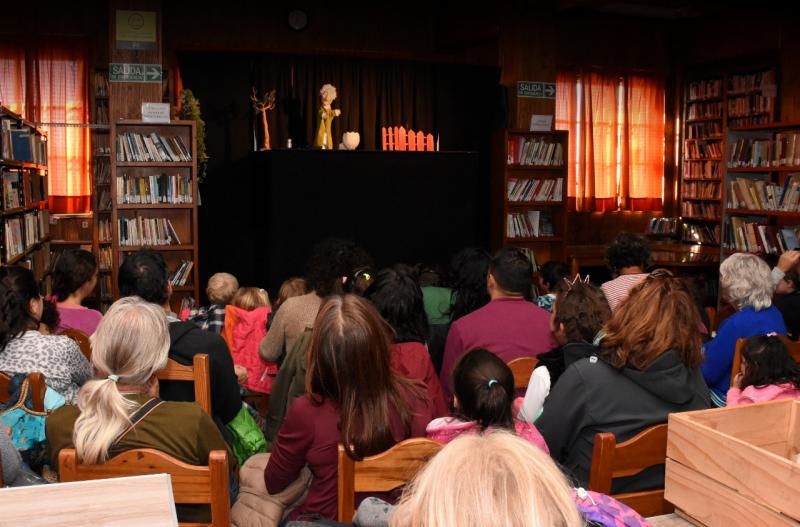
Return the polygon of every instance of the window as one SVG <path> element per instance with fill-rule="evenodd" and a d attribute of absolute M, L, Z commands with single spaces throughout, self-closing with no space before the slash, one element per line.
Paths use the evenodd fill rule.
<path fill-rule="evenodd" d="M 569 144 L 568 196 L 577 211 L 638 210 L 661 210 L 663 206 L 664 160 L 665 145 L 664 130 L 664 79 L 632 75 L 625 77 L 595 73 L 559 73 L 557 80 L 556 128 L 570 131 Z"/>

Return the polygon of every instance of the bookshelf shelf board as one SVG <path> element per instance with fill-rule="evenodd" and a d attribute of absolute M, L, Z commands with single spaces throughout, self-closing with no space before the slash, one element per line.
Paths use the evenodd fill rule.
<path fill-rule="evenodd" d="M 506 168 L 510 170 L 521 170 L 556 171 L 561 170 L 565 167 L 561 166 L 551 166 L 529 165 L 511 164 L 507 164 Z"/>
<path fill-rule="evenodd" d="M 688 197 L 684 196 L 682 199 L 686 201 L 707 201 L 718 202 L 722 199 L 720 197 L 712 198 L 692 197 Z"/>
<path fill-rule="evenodd" d="M 42 165 L 34 163 L 14 160 L 10 160 L 0 159 L 0 165 L 15 168 L 22 168 L 40 170 L 47 170 L 47 165 Z"/>
<path fill-rule="evenodd" d="M 568 131 L 564 130 L 537 131 L 532 131 L 523 129 L 509 129 L 508 132 L 509 135 L 566 135 Z"/>
<path fill-rule="evenodd" d="M 726 255 L 730 255 L 738 253 L 752 254 L 760 256 L 764 256 L 764 253 L 759 251 L 760 252 L 751 252 L 742 250 L 728 249 L 723 249 L 723 253 Z"/>
<path fill-rule="evenodd" d="M 760 111 L 758 112 L 753 112 L 741 114 L 731 115 L 728 116 L 729 119 L 738 119 L 752 117 L 762 116 L 767 115 L 771 115 L 771 112 L 767 111 Z"/>
<path fill-rule="evenodd" d="M 561 206 L 565 205 L 565 201 L 508 201 L 508 206 L 517 208 L 522 207 L 551 206 L 549 207 L 557 206 Z"/>
<path fill-rule="evenodd" d="M 705 217 L 685 216 L 681 216 L 681 218 L 685 220 L 697 221 L 712 222 L 717 223 L 721 220 L 720 219 L 719 217 L 715 217 L 709 218 Z"/>
<path fill-rule="evenodd" d="M 560 242 L 564 241 L 564 238 L 559 236 L 542 236 L 538 237 L 532 237 L 528 238 L 518 237 L 505 237 L 505 241 L 508 243 L 539 243 Z"/>
<path fill-rule="evenodd" d="M 151 245 L 147 246 L 141 245 L 143 246 L 120 246 L 119 250 L 123 252 L 135 252 L 144 249 L 149 249 L 157 251 L 194 251 L 194 245 Z"/>
<path fill-rule="evenodd" d="M 11 216 L 22 213 L 35 211 L 40 209 L 39 204 L 30 206 L 9 209 L 2 211 L 2 217 L 6 217 Z"/>
<path fill-rule="evenodd" d="M 711 122 L 722 121 L 723 119 L 721 116 L 720 117 L 706 118 L 699 118 L 687 119 L 686 122 L 687 124 L 696 123 L 707 122 Z"/>
<path fill-rule="evenodd" d="M 800 121 L 785 121 L 781 122 L 774 122 L 737 126 L 728 128 L 730 132 L 744 131 L 763 130 L 770 131 L 776 129 L 783 129 L 800 128 Z"/>
<path fill-rule="evenodd" d="M 116 206 L 118 210 L 133 210 L 156 209 L 189 209 L 193 208 L 193 204 L 120 204 Z"/>
<path fill-rule="evenodd" d="M 173 286 L 172 290 L 174 291 L 172 292 L 194 292 L 194 287 L 188 286 Z"/>
<path fill-rule="evenodd" d="M 759 88 L 754 88 L 754 89 L 738 91 L 728 91 L 728 97 L 738 97 L 745 96 L 753 94 L 761 93 L 763 89 Z"/>
<path fill-rule="evenodd" d="M 730 173 L 764 172 L 800 172 L 800 166 L 781 166 L 779 167 L 728 167 L 727 170 Z"/>
<path fill-rule="evenodd" d="M 91 245 L 93 240 L 51 240 L 50 244 L 57 245 Z"/>
<path fill-rule="evenodd" d="M 724 136 L 720 135 L 714 135 L 712 136 L 708 136 L 700 138 L 685 138 L 684 141 L 700 142 L 703 141 L 713 141 L 722 140 Z"/>
<path fill-rule="evenodd" d="M 781 217 L 800 218 L 800 211 L 780 211 L 762 210 L 734 209 L 730 208 L 725 210 L 727 214 L 738 215 L 753 215 L 770 216 Z"/>
<path fill-rule="evenodd" d="M 706 161 L 720 161 L 723 159 L 720 157 L 705 157 L 701 158 L 686 158 L 685 161 L 695 162 Z"/>
<path fill-rule="evenodd" d="M 717 182 L 721 182 L 723 178 L 707 178 L 687 177 L 683 177 L 684 181 L 696 181 Z"/>
<path fill-rule="evenodd" d="M 188 167 L 186 168 L 194 167 L 194 162 L 118 162 L 115 164 L 119 167 L 161 167 L 165 168 L 176 167 Z"/>
<path fill-rule="evenodd" d="M 693 104 L 705 102 L 722 101 L 724 97 L 720 96 L 715 96 L 711 97 L 708 97 L 689 99 L 687 101 L 688 104 Z"/>

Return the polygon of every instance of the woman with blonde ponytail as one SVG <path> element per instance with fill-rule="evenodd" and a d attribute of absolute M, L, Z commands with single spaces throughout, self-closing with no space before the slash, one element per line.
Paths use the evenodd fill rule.
<path fill-rule="evenodd" d="M 101 463 L 124 451 L 137 448 L 155 448 L 189 464 L 205 465 L 211 450 L 227 450 L 232 461 L 232 456 L 214 421 L 194 402 L 169 402 L 158 399 L 159 386 L 154 373 L 166 365 L 170 340 L 165 312 L 161 307 L 136 297 L 125 297 L 111 306 L 92 337 L 92 361 L 97 377 L 86 383 L 79 392 L 77 406 L 65 406 L 54 412 L 47 418 L 46 431 L 55 467 L 60 449 L 74 447 L 82 463 Z"/>

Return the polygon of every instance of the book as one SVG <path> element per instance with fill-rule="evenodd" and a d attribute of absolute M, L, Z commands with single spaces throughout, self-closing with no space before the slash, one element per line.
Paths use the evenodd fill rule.
<path fill-rule="evenodd" d="M 3 205 L 6 210 L 23 207 L 25 202 L 23 192 L 23 174 L 18 171 L 2 171 L 2 178 Z"/>
<path fill-rule="evenodd" d="M 174 273 L 171 274 L 170 281 L 173 287 L 181 287 L 185 285 L 189 277 L 189 274 L 194 264 L 192 260 L 182 260 L 179 266 Z"/>
<path fill-rule="evenodd" d="M 530 210 L 526 213 L 511 213 L 507 215 L 507 238 L 534 238 L 548 236 L 554 236 L 554 232 L 552 219 L 552 215 L 550 211 Z"/>
<path fill-rule="evenodd" d="M 176 162 L 188 162 L 192 160 L 190 151 L 186 148 L 182 137 L 178 136 L 168 137 L 152 132 L 148 136 L 133 132 L 124 132 L 116 136 L 116 158 L 118 162 L 161 162 L 165 163 Z"/>
<path fill-rule="evenodd" d="M 127 246 L 151 246 L 180 245 L 181 241 L 171 222 L 168 218 L 145 218 L 139 216 L 132 218 L 120 218 L 118 221 L 118 236 L 120 245 Z"/>

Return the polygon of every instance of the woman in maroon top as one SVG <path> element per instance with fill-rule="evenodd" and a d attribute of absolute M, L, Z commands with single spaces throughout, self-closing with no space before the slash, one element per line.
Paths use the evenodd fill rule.
<path fill-rule="evenodd" d="M 449 416 L 449 408 L 445 400 L 440 381 L 432 362 L 426 343 L 428 332 L 428 322 L 424 307 L 422 291 L 413 276 L 413 270 L 405 265 L 396 265 L 378 272 L 365 294 L 386 322 L 392 327 L 396 343 L 392 347 L 391 364 L 395 371 L 402 376 L 420 381 L 424 384 L 427 397 L 431 402 L 435 417 Z"/>
<path fill-rule="evenodd" d="M 434 414 L 420 386 L 395 374 L 391 367 L 391 330 L 368 301 L 354 295 L 328 297 L 322 305 L 314 324 L 306 380 L 306 396 L 297 398 L 291 405 L 273 447 L 265 473 L 266 490 L 273 494 L 283 490 L 298 477 L 302 468 L 307 465 L 314 476 L 306 499 L 289 515 L 292 520 L 308 513 L 333 520 L 337 515 L 337 480 L 338 472 L 337 445 L 341 442 L 345 447 L 348 455 L 356 460 L 385 451 L 397 442 L 410 437 L 424 437 L 426 425 Z"/>

